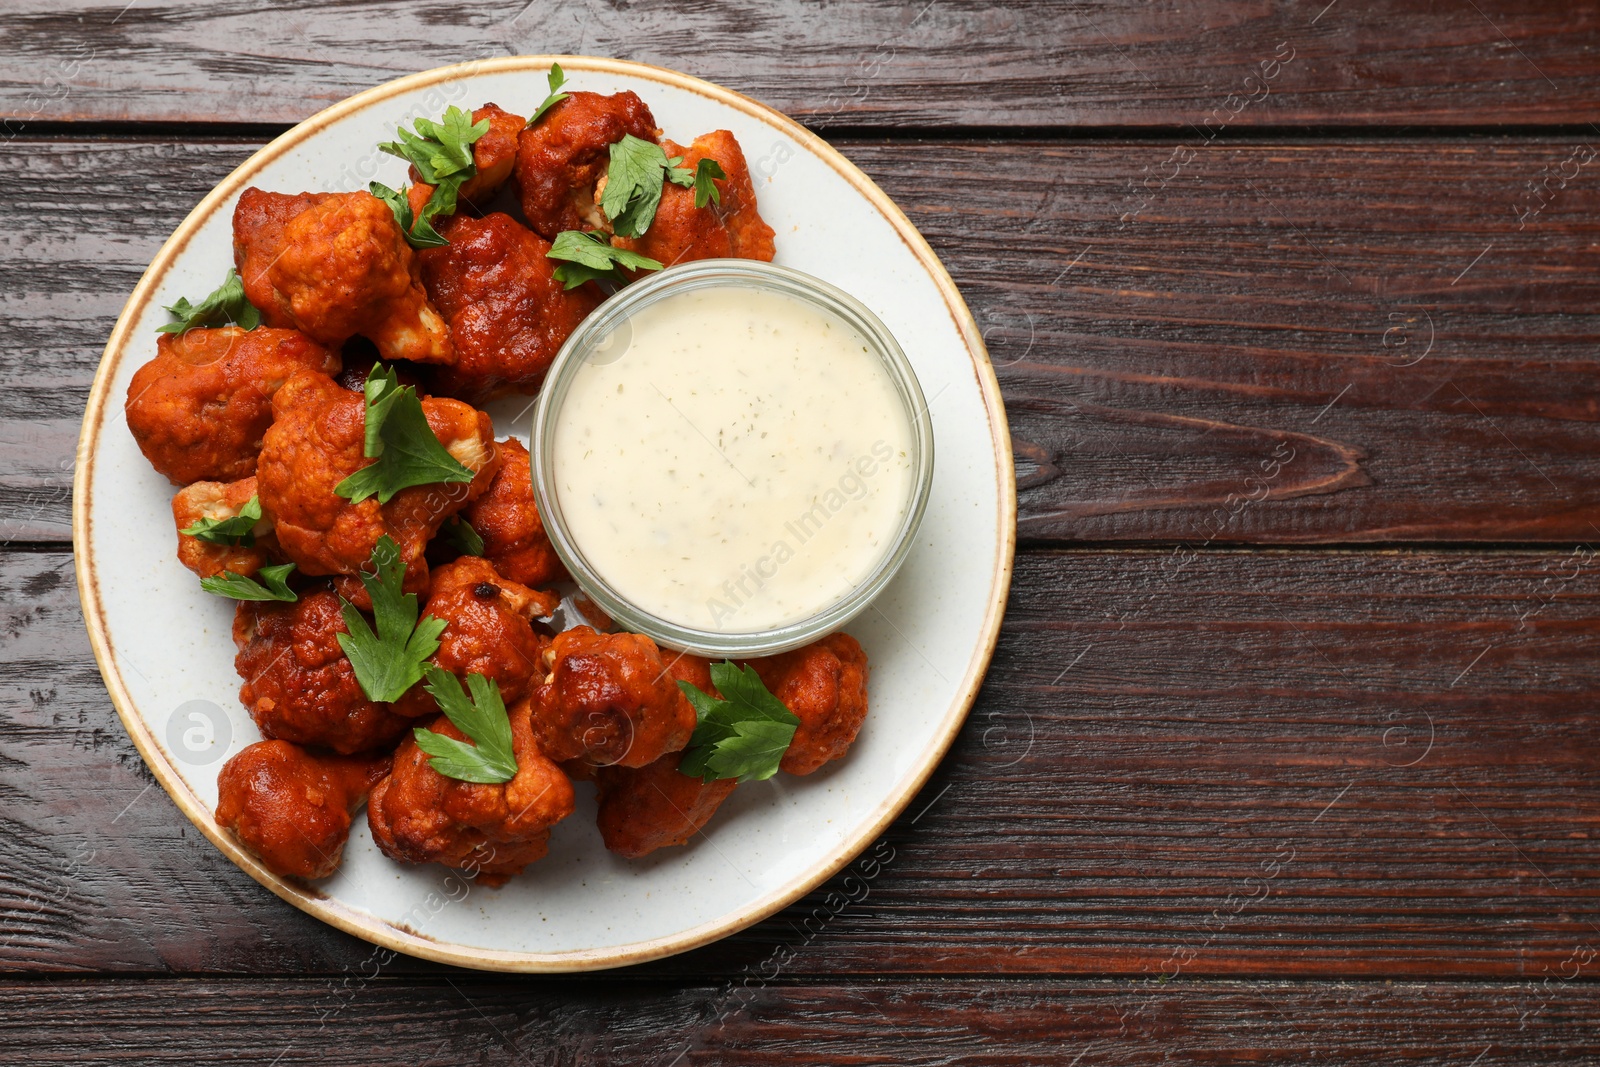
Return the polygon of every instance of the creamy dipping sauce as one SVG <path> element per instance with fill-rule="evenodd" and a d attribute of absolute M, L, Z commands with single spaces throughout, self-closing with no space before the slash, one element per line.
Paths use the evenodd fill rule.
<path fill-rule="evenodd" d="M 571 539 L 614 592 L 639 608 L 680 626 L 732 633 L 756 633 L 803 620 L 836 603 L 862 582 L 892 547 L 913 495 L 913 430 L 894 382 L 881 359 L 852 326 L 821 309 L 779 292 L 742 287 L 718 287 L 674 293 L 640 309 L 613 334 L 612 346 L 577 368 L 555 420 L 551 459 L 558 501 Z"/>

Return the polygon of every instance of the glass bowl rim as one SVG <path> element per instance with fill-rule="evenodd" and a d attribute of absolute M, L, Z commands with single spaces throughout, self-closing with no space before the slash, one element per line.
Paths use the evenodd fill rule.
<path fill-rule="evenodd" d="M 530 436 L 531 474 L 538 510 L 549 540 L 574 580 L 602 612 L 627 629 L 647 635 L 665 647 L 709 656 L 746 657 L 769 655 L 799 647 L 840 628 L 872 602 L 900 569 L 914 544 L 931 495 L 934 460 L 934 439 L 928 405 L 914 370 L 899 343 L 877 315 L 856 298 L 828 282 L 792 268 L 744 259 L 707 259 L 670 267 L 626 286 L 608 298 L 575 329 L 554 358 L 536 402 Z M 868 575 L 845 596 L 813 615 L 767 630 L 738 632 L 707 630 L 672 622 L 629 602 L 598 574 L 568 533 L 554 482 L 552 437 L 558 413 L 576 372 L 592 345 L 635 312 L 676 292 L 725 286 L 774 289 L 840 318 L 861 333 L 890 376 L 910 424 L 913 473 L 910 495 L 899 529 Z"/>

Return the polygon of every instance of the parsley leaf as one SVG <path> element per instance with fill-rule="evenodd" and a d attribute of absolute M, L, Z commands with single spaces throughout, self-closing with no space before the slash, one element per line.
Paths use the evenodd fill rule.
<path fill-rule="evenodd" d="M 420 217 L 414 216 L 406 192 L 392 189 L 375 180 L 369 183 L 369 191 L 388 205 L 395 216 L 396 221 L 411 247 L 419 249 L 447 246 L 449 242 L 435 231 L 430 220 L 440 213 L 437 205 L 437 198 L 431 195 Z"/>
<path fill-rule="evenodd" d="M 482 557 L 486 548 L 483 539 L 471 524 L 458 515 L 453 517 L 440 529 L 440 536 L 450 545 L 465 555 Z"/>
<path fill-rule="evenodd" d="M 439 649 L 439 635 L 447 625 L 445 621 L 429 615 L 418 621 L 418 596 L 413 593 L 402 593 L 406 564 L 400 560 L 398 545 L 386 534 L 379 538 L 370 558 L 373 573 L 362 571 L 359 576 L 372 601 L 376 633 L 353 603 L 342 600 L 342 613 L 348 632 L 336 635 L 338 641 L 350 662 L 363 692 L 373 701 L 392 703 L 423 677 L 423 663 Z"/>
<path fill-rule="evenodd" d="M 496 682 L 479 673 L 470 674 L 467 679 L 471 692 L 470 701 L 454 674 L 430 664 L 426 670 L 426 691 L 433 695 L 450 722 L 475 743 L 469 744 L 423 728 L 414 728 L 413 735 L 419 748 L 430 757 L 429 764 L 438 774 L 464 781 L 486 784 L 498 784 L 511 780 L 518 771 L 509 719 Z"/>
<path fill-rule="evenodd" d="M 258 573 L 265 585 L 243 575 L 228 571 L 201 580 L 201 586 L 207 592 L 237 600 L 294 602 L 298 600 L 297 594 L 286 585 L 286 576 L 295 569 L 293 563 L 262 567 Z"/>
<path fill-rule="evenodd" d="M 394 370 L 375 363 L 369 373 L 364 388 L 366 411 L 364 454 L 378 461 L 355 472 L 335 486 L 335 493 L 356 503 L 374 495 L 385 505 L 399 490 L 418 485 L 472 481 L 474 473 L 451 456 L 429 426 L 414 387 L 400 387 Z"/>
<path fill-rule="evenodd" d="M 477 174 L 472 145 L 490 129 L 488 118 L 473 124 L 470 113 L 451 105 L 439 123 L 423 118 L 415 119 L 415 133 L 402 127 L 396 130 L 400 141 L 380 143 L 379 150 L 405 160 L 414 166 L 422 182 L 434 187 L 428 201 L 414 219 L 404 195 L 376 182 L 369 184 L 370 191 L 389 205 L 412 248 L 440 247 L 449 243 L 433 227 L 431 219 L 455 213 L 460 187 Z"/>
<path fill-rule="evenodd" d="M 726 662 L 710 666 L 711 679 L 723 698 L 712 697 L 685 680 L 677 683 L 697 712 L 698 724 L 678 768 L 681 773 L 708 781 L 737 777 L 740 782 L 768 779 L 775 774 L 800 722 L 765 686 L 754 669 Z"/>
<path fill-rule="evenodd" d="M 714 179 L 727 179 L 727 174 L 715 159 L 703 158 L 698 163 L 693 182 L 696 208 L 703 208 L 709 203 L 721 204 L 721 191 L 714 183 Z"/>
<path fill-rule="evenodd" d="M 611 220 L 615 234 L 627 237 L 642 236 L 653 220 L 661 199 L 663 181 L 669 171 L 678 170 L 660 145 L 629 134 L 611 145 L 606 184 L 600 200 L 600 207 Z"/>
<path fill-rule="evenodd" d="M 569 94 L 558 91 L 565 82 L 564 73 L 558 63 L 553 63 L 547 79 L 549 94 L 533 113 L 525 126 L 530 127 L 536 124 L 543 114 L 557 103 L 568 98 Z"/>
<path fill-rule="evenodd" d="M 660 270 L 663 265 L 658 261 L 629 250 L 613 247 L 599 233 L 570 230 L 559 233 L 546 254 L 548 258 L 566 261 L 554 270 L 554 278 L 563 282 L 566 289 L 572 289 L 590 280 L 607 281 L 621 286 L 627 281 L 618 268 L 623 267 L 642 270 Z"/>
<path fill-rule="evenodd" d="M 476 171 L 471 146 L 489 130 L 490 122 L 486 119 L 474 124 L 469 113 L 453 105 L 446 112 L 441 123 L 419 117 L 415 122 L 415 134 L 402 127 L 397 130 L 399 142 L 386 142 L 379 145 L 381 151 L 405 160 L 416 167 L 422 181 L 437 187 L 450 178 L 460 176 L 463 181 Z"/>
<path fill-rule="evenodd" d="M 260 312 L 247 300 L 241 280 L 235 269 L 230 268 L 224 282 L 197 305 L 193 305 L 184 297 L 165 309 L 179 320 L 158 327 L 156 332 L 182 334 L 195 327 L 212 327 L 235 324 L 247 330 L 256 329 L 261 323 Z"/>
<path fill-rule="evenodd" d="M 245 547 L 251 547 L 254 543 L 253 527 L 263 517 L 258 495 L 252 497 L 239 511 L 236 516 L 228 518 L 202 518 L 192 525 L 179 531 L 184 535 L 190 536 L 207 543 Z"/>
<path fill-rule="evenodd" d="M 667 169 L 665 173 L 665 179 L 683 187 L 689 187 L 693 185 L 695 180 L 695 173 L 682 166 L 685 156 L 676 156 L 667 160 Z"/>

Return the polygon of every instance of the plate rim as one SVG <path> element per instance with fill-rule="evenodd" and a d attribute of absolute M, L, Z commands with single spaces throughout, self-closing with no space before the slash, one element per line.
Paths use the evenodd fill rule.
<path fill-rule="evenodd" d="M 96 662 L 117 713 L 147 767 L 183 815 L 234 864 L 281 899 L 333 927 L 382 948 L 461 967 L 515 973 L 551 973 L 595 970 L 638 964 L 700 947 L 742 930 L 788 906 L 837 873 L 883 832 L 913 799 L 942 760 L 967 717 L 992 657 L 1009 594 L 1016 539 L 1016 496 L 1011 439 L 998 381 L 979 329 L 962 296 L 930 245 L 888 195 L 831 145 L 781 112 L 732 90 L 678 71 L 638 62 L 590 56 L 544 54 L 477 59 L 403 76 L 347 97 L 303 121 L 262 147 L 222 179 L 187 215 L 159 249 L 125 303 L 105 347 L 92 384 L 75 456 L 72 522 L 75 569 L 84 618 Z M 171 765 L 125 687 L 106 625 L 89 538 L 95 455 L 93 445 L 105 422 L 111 383 L 132 330 L 134 314 L 148 305 L 154 290 L 202 223 L 265 165 L 337 121 L 397 95 L 455 79 L 489 73 L 546 71 L 556 61 L 569 71 L 611 74 L 657 82 L 727 104 L 779 129 L 835 170 L 880 211 L 934 282 L 967 347 L 987 415 L 996 468 L 999 537 L 992 563 L 989 603 L 977 644 L 954 698 L 913 772 L 894 787 L 873 813 L 802 876 L 738 909 L 686 930 L 625 945 L 554 952 L 523 952 L 471 947 L 435 939 L 336 900 L 312 886 L 284 879 L 269 871 L 217 825 L 212 813 Z"/>

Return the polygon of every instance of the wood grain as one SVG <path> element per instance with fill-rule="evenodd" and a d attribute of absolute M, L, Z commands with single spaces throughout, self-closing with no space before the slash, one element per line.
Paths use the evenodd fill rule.
<path fill-rule="evenodd" d="M 946 261 L 983 329 L 1001 378 L 1017 447 L 1021 534 L 1035 540 L 1239 542 L 1484 540 L 1579 542 L 1600 536 L 1600 380 L 1596 375 L 1600 257 L 1600 161 L 1584 162 L 1582 138 L 1467 139 L 1249 144 L 1132 141 L 1007 143 L 842 141 L 840 145 L 896 198 Z M 72 456 L 89 381 L 125 293 L 188 208 L 253 148 L 253 144 L 125 140 L 25 140 L 30 166 L 0 191 L 12 223 L 0 238 L 0 281 L 8 292 L 0 322 L 0 540 L 47 541 L 67 538 Z"/>
<path fill-rule="evenodd" d="M 45 8 L 9 13 L 0 29 L 0 104 L 9 132 L 34 121 L 295 122 L 350 94 L 404 74 L 478 58 L 522 53 L 583 53 L 639 60 L 718 81 L 819 126 L 1203 126 L 1589 123 L 1597 117 L 1599 21 L 1588 7 L 1554 0 L 1452 4 L 1404 0 L 1377 10 L 1347 3 L 1265 4 L 1240 0 L 1182 5 L 945 0 L 818 5 L 804 0 L 692 0 L 667 6 L 573 0 L 494 6 L 449 3 L 283 3 L 266 10 L 243 0 L 193 6 L 149 0 L 68 0 Z M 530 83 L 524 107 L 543 94 L 542 84 Z"/>
<path fill-rule="evenodd" d="M 363 978 L 359 982 L 166 980 L 110 982 L 78 980 L 0 984 L 0 1029 L 9 1062 L 37 1064 L 322 1064 L 334 1048 L 342 1064 L 452 1067 L 464 1063 L 772 1064 L 937 1065 L 1289 1063 L 1389 1066 L 1398 1063 L 1502 1066 L 1593 1062 L 1600 1053 L 1600 991 L 1593 983 L 1394 983 L 1178 982 L 1156 989 L 1109 981 L 766 983 L 689 987 L 563 979 L 512 981 L 461 978 L 423 983 Z"/>
<path fill-rule="evenodd" d="M 1584 552 L 1078 551 L 1024 553 L 996 660 L 967 726 L 920 798 L 856 867 L 776 918 L 709 948 L 628 973 L 642 977 L 727 975 L 782 959 L 788 977 L 894 974 L 1209 976 L 1550 978 L 1600 946 L 1600 802 L 1592 786 L 1600 767 L 1600 556 Z M 82 632 L 66 553 L 0 554 L 0 783 L 8 856 L 0 868 L 0 967 L 41 972 L 347 974 L 372 950 L 292 910 L 238 872 L 178 814 L 144 769 L 109 705 Z M 385 973 L 442 970 L 399 959 Z"/>

